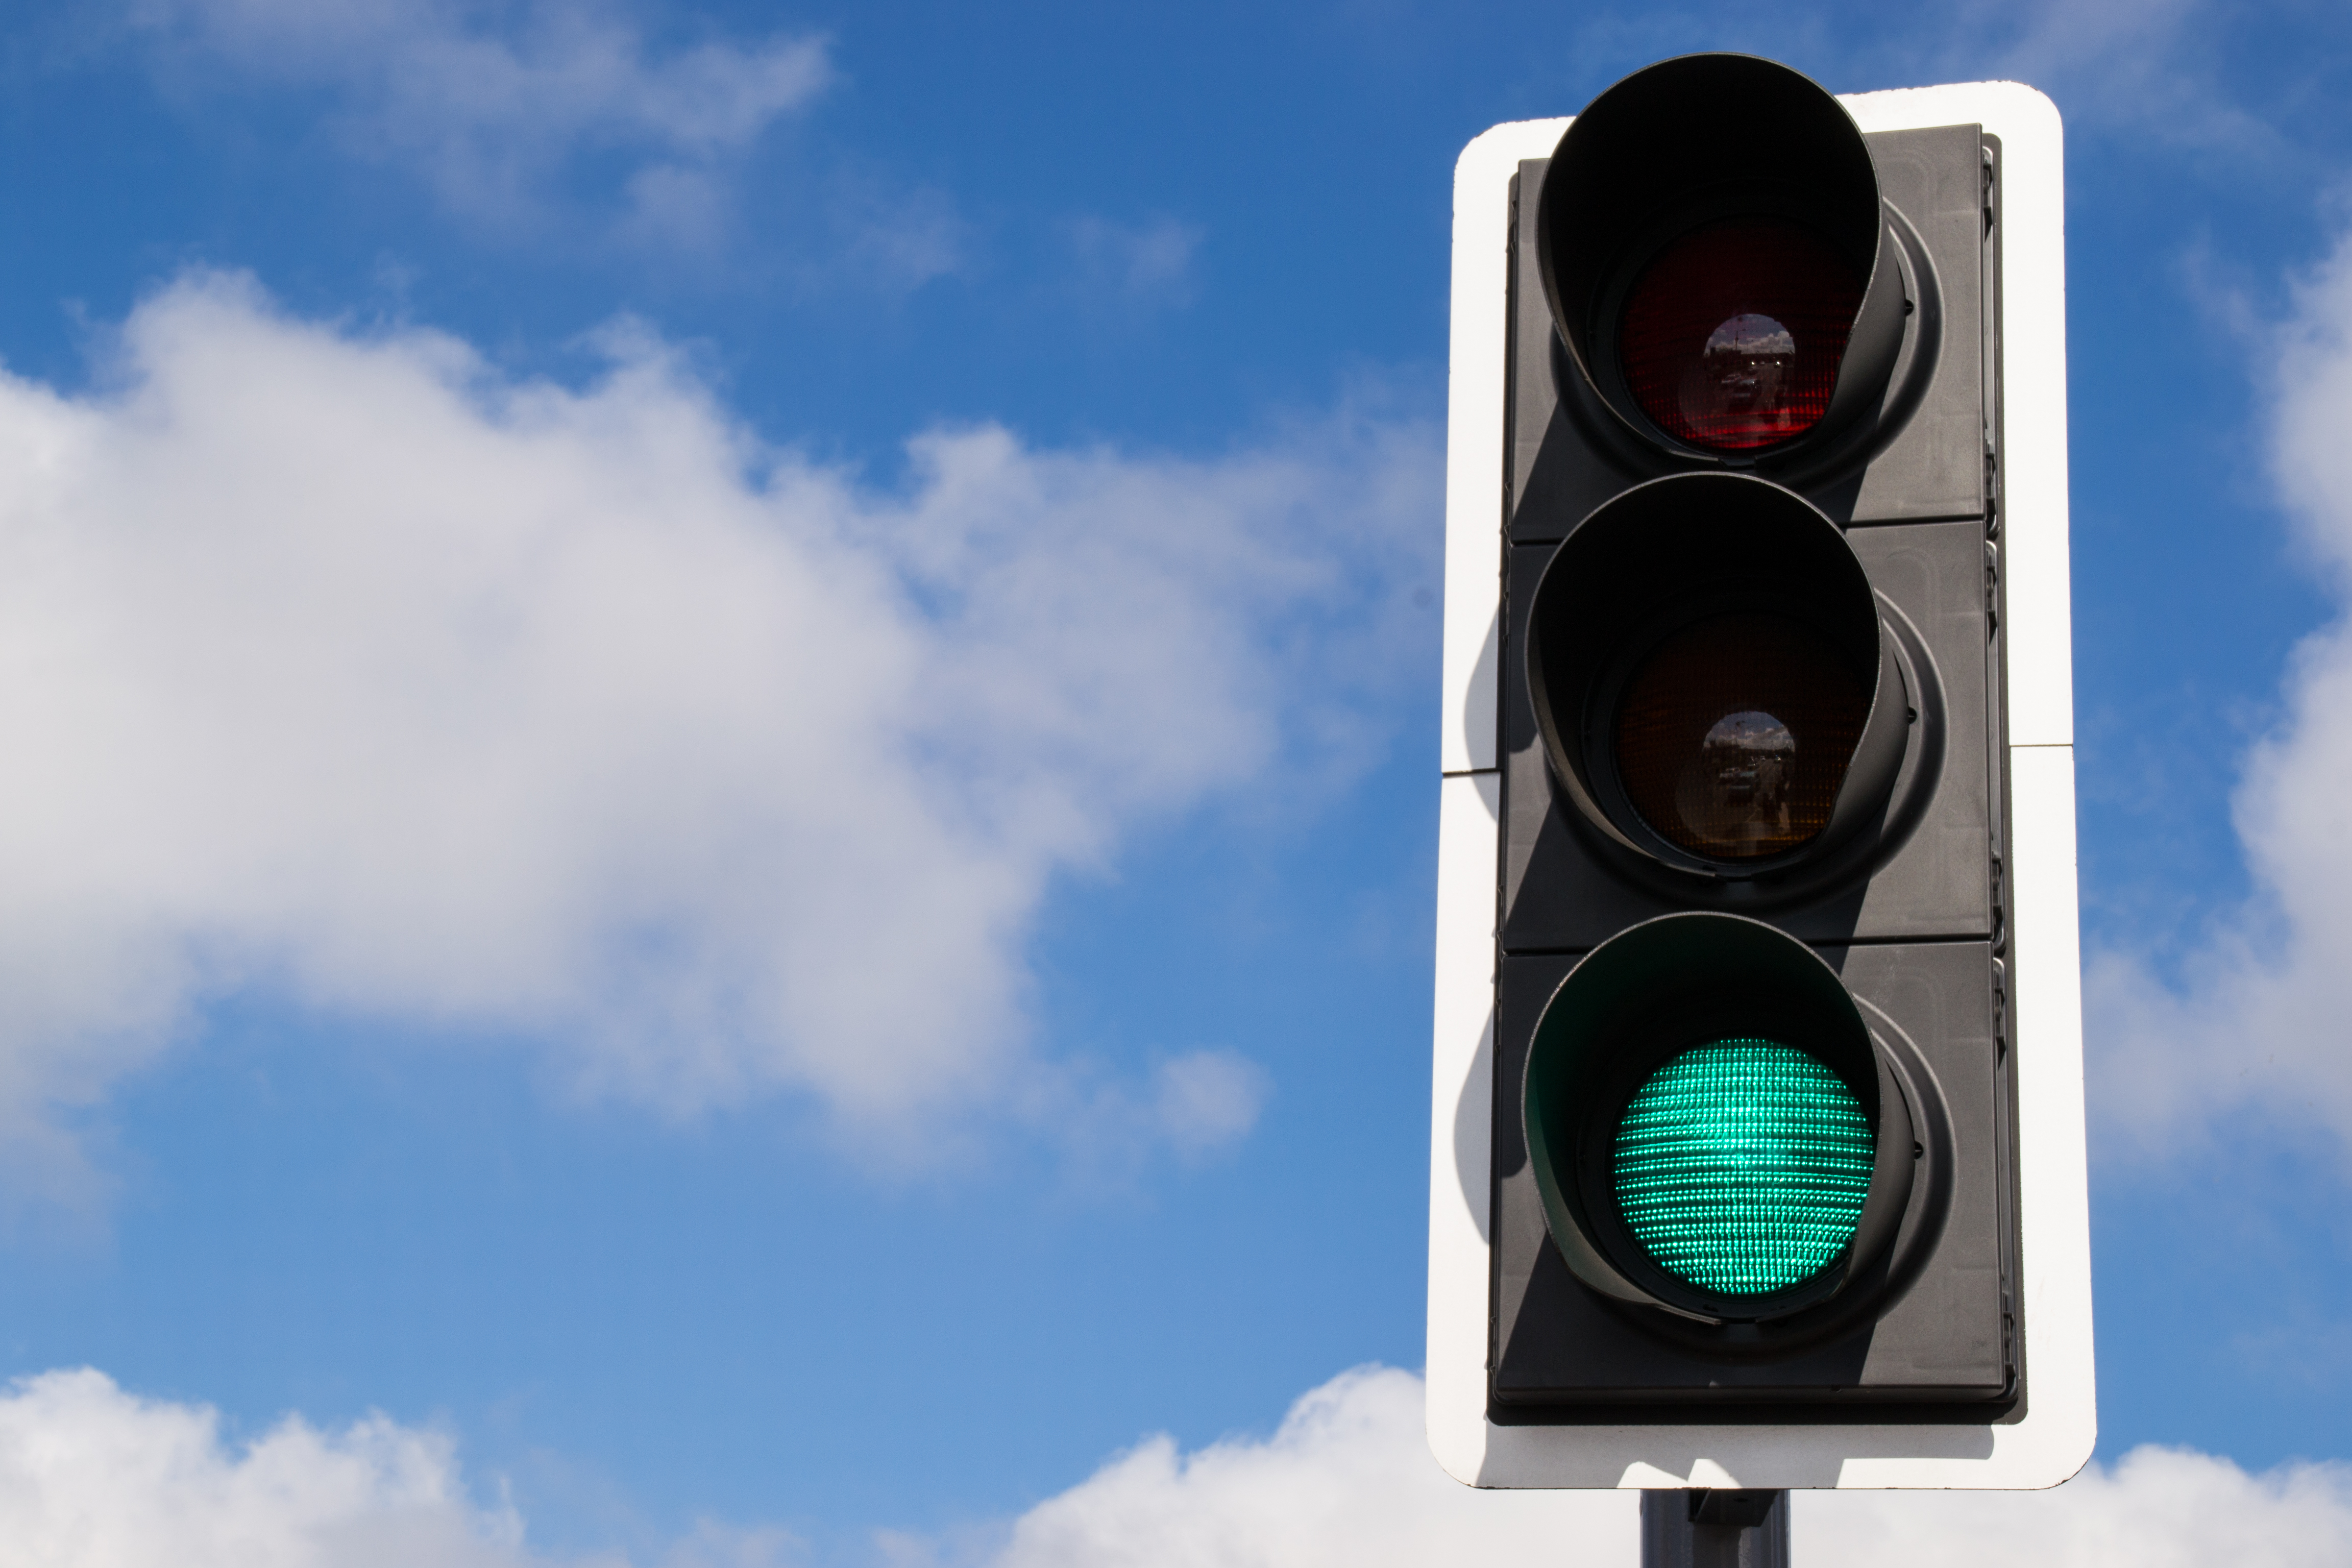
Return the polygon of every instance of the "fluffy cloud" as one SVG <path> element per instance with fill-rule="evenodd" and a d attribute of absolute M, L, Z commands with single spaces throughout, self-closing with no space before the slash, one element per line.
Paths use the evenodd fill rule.
<path fill-rule="evenodd" d="M 2231 25 L 2228 9 L 2200 0 L 1987 0 L 1957 23 L 1940 59 L 1958 64 L 1969 77 L 1990 71 L 2008 79 L 2033 83 L 2056 96 L 2071 117 L 2160 138 L 2193 152 L 2225 152 L 2242 156 L 2276 154 L 2281 138 L 2265 116 L 2225 97 L 2209 64 L 2214 38 Z"/>
<path fill-rule="evenodd" d="M 1421 1380 L 1391 1368 L 1352 1371 L 1301 1398 L 1271 1437 L 1227 1439 L 1186 1455 L 1166 1437 L 1152 1438 L 1019 1519 L 988 1568 L 1417 1568 L 1445 1562 L 1537 1562 L 1620 1566 L 1638 1558 L 1637 1501 L 1633 1494 L 1476 1492 L 1442 1475 L 1424 1447 Z M 2123 1563 L 2195 1568 L 2213 1563 L 2319 1568 L 2352 1554 L 2352 1468 L 2296 1465 L 2252 1477 L 2223 1459 L 2187 1451 L 2139 1448 L 2111 1469 L 2093 1466 L 2067 1486 L 2044 1493 L 1800 1493 L 1793 1502 L 1794 1556 L 1824 1568 L 1900 1561 L 1927 1568 L 1999 1563 L 2022 1568 Z"/>
<path fill-rule="evenodd" d="M 238 279 L 205 276 L 152 299 L 123 327 L 107 392 L 80 397 L 0 377 L 0 1118 L 30 1136 L 44 1105 L 86 1100 L 155 1050 L 207 997 L 254 985 L 327 1012 L 548 1043 L 587 1087 L 678 1111 L 783 1088 L 809 1090 L 855 1125 L 991 1104 L 1052 1115 L 1085 1095 L 1023 1056 L 1023 942 L 1055 875 L 1102 868 L 1124 832 L 1290 764 L 1289 790 L 1379 743 L 1369 712 L 1423 650 L 1410 595 L 1436 520 L 1434 442 L 1420 428 L 1340 418 L 1213 461 L 1034 450 L 988 426 L 919 437 L 896 489 L 760 447 L 654 342 L 616 332 L 610 372 L 584 391 L 504 379 L 457 342 L 415 330 L 364 335 L 284 318 Z M 1134 1114 L 1182 1149 L 1245 1131 L 1265 1089 L 1247 1064 L 1215 1053 L 1167 1060 Z"/>
<path fill-rule="evenodd" d="M 1792 1551 L 1810 1562 L 1863 1566 L 1895 1559 L 1925 1568 L 1972 1568 L 1989 1562 L 2031 1568 L 2128 1563 L 2154 1568 L 2199 1568 L 2221 1562 L 2251 1568 L 2314 1568 L 2342 1562 L 2352 1550 L 2352 1468 L 2340 1463 L 2292 1464 L 2252 1476 L 2223 1458 L 2183 1449 L 2143 1447 L 2110 1468 L 2095 1465 L 2058 1489 L 2036 1493 L 1968 1492 L 1805 1494 L 1792 1515 Z"/>
<path fill-rule="evenodd" d="M 1271 1437 L 1226 1439 L 1187 1455 L 1164 1435 L 1147 1440 L 1077 1486 L 1022 1515 L 989 1568 L 1383 1568 L 1458 1562 L 1633 1563 L 1640 1553 L 1632 1497 L 1592 1493 L 1479 1492 L 1457 1484 L 1439 1469 L 1425 1446 L 1422 1380 L 1395 1369 L 1366 1368 L 1346 1373 L 1300 1398 Z"/>
<path fill-rule="evenodd" d="M 211 1410 L 134 1397 L 87 1369 L 24 1379 L 0 1396 L 0 1538 L 21 1568 L 377 1568 L 429 1562 L 438 1568 L 522 1568 L 549 1560 L 530 1551 L 518 1512 L 476 1500 L 446 1437 L 376 1417 L 329 1433 L 290 1417 L 250 1444 L 226 1442 Z M 1423 1446 L 1420 1379 L 1394 1369 L 1361 1368 L 1305 1395 L 1270 1437 L 1228 1439 L 1186 1454 L 1164 1436 L 1149 1440 L 993 1536 L 950 1545 L 896 1533 L 879 1538 L 882 1559 L 911 1568 L 1384 1568 L 1482 1560 L 1620 1566 L 1638 1556 L 1636 1498 L 1625 1493 L 1475 1492 L 1442 1475 Z M 1829 1568 L 1899 1560 L 1929 1568 L 1997 1562 L 2021 1568 L 2089 1568 L 2110 1563 L 2189 1568 L 2223 1562 L 2256 1568 L 2319 1568 L 2352 1554 L 2352 1468 L 2292 1465 L 2258 1476 L 2197 1452 L 2146 1447 L 2046 1493 L 1802 1493 L 1794 1500 L 1794 1549 L 1801 1561 Z M 787 1533 L 704 1523 L 658 1560 L 668 1568 L 750 1568 L 802 1557 Z"/>
<path fill-rule="evenodd" d="M 498 215 L 553 163 L 580 150 L 617 150 L 639 162 L 636 182 L 651 185 L 672 209 L 711 158 L 744 148 L 777 119 L 818 96 L 832 76 L 824 39 L 781 35 L 753 43 L 710 41 L 666 52 L 655 51 L 617 5 L 546 0 L 520 8 L 519 26 L 500 29 L 479 8 L 447 0 L 133 0 L 135 25 L 169 41 L 178 56 L 222 59 L 249 72 L 341 93 L 353 146 L 414 160 L 451 199 L 482 215 Z"/>
<path fill-rule="evenodd" d="M 332 1435 L 292 1418 L 241 1448 L 224 1444 L 216 1415 L 208 1409 L 137 1399 L 93 1370 L 53 1373 L 20 1382 L 0 1397 L 0 1531 L 8 1562 L 21 1568 L 381 1568 L 430 1563 L 444 1568 L 520 1568 L 526 1562 L 520 1521 L 509 1509 L 480 1507 L 465 1493 L 446 1439 L 374 1417 Z"/>
<path fill-rule="evenodd" d="M 2090 964 L 2088 1009 L 2101 1075 L 2096 1100 L 2116 1131 L 2151 1144 L 2240 1110 L 2324 1128 L 2352 1142 L 2352 1054 L 2343 1050 L 2343 1026 L 2352 997 L 2352 836 L 2342 831 L 2352 766 L 2352 622 L 2342 614 L 2295 649 L 2284 686 L 2283 722 L 2248 755 L 2233 810 L 2256 896 L 2224 920 L 2177 973 L 2161 978 L 2131 955 L 2106 953 Z M 2346 430 L 2352 429 L 2352 237 L 2299 286 L 2296 310 L 2273 341 L 2273 469 L 2305 547 L 2344 607 L 2352 610 L 2352 485 L 2341 461 Z"/>

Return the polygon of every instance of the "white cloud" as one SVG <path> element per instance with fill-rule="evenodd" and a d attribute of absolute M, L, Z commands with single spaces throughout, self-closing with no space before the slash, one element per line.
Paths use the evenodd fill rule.
<path fill-rule="evenodd" d="M 819 285 L 853 285 L 904 291 L 957 270 L 964 262 L 971 234 L 952 199 L 937 188 L 892 183 L 870 174 L 851 173 L 836 181 L 826 201 L 828 224 L 839 245 L 834 257 L 802 269 L 803 281 Z"/>
<path fill-rule="evenodd" d="M 1022 1515 L 1002 1544 L 979 1554 L 938 1548 L 925 1554 L 899 1538 L 894 1555 L 911 1563 L 981 1557 L 992 1568 L 1417 1568 L 1434 1563 L 1478 1562 L 1623 1565 L 1639 1557 L 1636 1493 L 1476 1492 L 1443 1475 L 1425 1449 L 1421 1380 L 1399 1370 L 1372 1367 L 1348 1373 L 1301 1398 L 1271 1436 L 1228 1438 L 1188 1454 L 1159 1436 L 1112 1460 L 1089 1479 Z M 2198 1568 L 2215 1563 L 2318 1568 L 2352 1555 L 2352 1468 L 2295 1465 L 2252 1477 L 2221 1458 L 2150 1447 L 2134 1451 L 2111 1469 L 2095 1466 L 2063 1487 L 2043 1493 L 1797 1493 L 1792 1507 L 1793 1557 L 1822 1568 L 1899 1562 L 1932 1568 L 1995 1563 L 2026 1568 L 2126 1563 Z"/>
<path fill-rule="evenodd" d="M 467 1496 L 447 1439 L 373 1417 L 339 1433 L 324 1433 L 291 1417 L 249 1445 L 226 1444 L 214 1411 L 135 1398 L 95 1371 L 50 1372 L 18 1383 L 0 1395 L 0 1540 L 11 1568 L 520 1568 L 528 1562 L 520 1520 L 510 1509 L 481 1506 Z"/>
<path fill-rule="evenodd" d="M 503 378 L 457 341 L 417 330 L 363 335 L 279 316 L 243 281 L 190 278 L 142 306 L 122 329 L 110 392 L 79 397 L 0 377 L 0 1132 L 39 1138 L 45 1107 L 89 1101 L 160 1047 L 207 998 L 252 985 L 327 1012 L 541 1042 L 584 1088 L 678 1111 L 781 1089 L 806 1090 L 857 1127 L 948 1111 L 1068 1109 L 1068 1077 L 1024 1055 L 1024 942 L 1055 877 L 1105 868 L 1122 834 L 1286 767 L 1289 795 L 1381 742 L 1370 710 L 1425 651 L 1406 602 L 1434 532 L 1438 457 L 1425 429 L 1341 417 L 1214 460 L 1032 449 L 993 426 L 921 435 L 897 490 L 758 445 L 656 342 L 617 332 L 609 374 L 584 391 Z M 1232 1058 L 1173 1056 L 1147 1099 L 1157 1136 L 1195 1150 L 1244 1131 L 1263 1087 Z"/>
<path fill-rule="evenodd" d="M 2213 33 L 2232 24 L 2228 9 L 2196 0 L 1976 0 L 1958 16 L 1945 58 L 1969 58 L 1971 75 L 1987 70 L 2051 91 L 2070 117 L 2120 127 L 2194 150 L 2211 150 L 2242 156 L 2275 154 L 2281 140 L 2273 123 L 2228 100 L 2210 62 Z"/>
<path fill-rule="evenodd" d="M 1130 226 L 1094 216 L 1071 221 L 1065 229 L 1084 277 L 1095 288 L 1133 301 L 1181 303 L 1192 291 L 1192 262 L 1204 237 L 1201 228 L 1164 216 Z"/>
<path fill-rule="evenodd" d="M 2352 1557 L 2352 1468 L 2340 1463 L 2285 1465 L 2252 1475 L 2224 1458 L 2180 1448 L 2141 1447 L 2111 1468 L 2094 1465 L 2063 1486 L 2045 1492 L 1808 1493 L 1798 1498 L 1792 1515 L 1792 1555 L 1810 1563 L 1870 1565 L 1895 1560 L 1922 1568 L 1974 1568 L 1990 1562 L 2023 1568 L 2097 1568 L 2127 1563 L 2137 1568 L 2203 1568 L 2221 1563 L 2245 1568 L 2320 1568 Z"/>
<path fill-rule="evenodd" d="M 2352 431 L 2352 236 L 2298 286 L 2295 311 L 2273 340 L 2272 423 L 2273 471 L 2306 552 L 2338 600 L 2338 616 L 2296 647 L 2284 688 L 2284 720 L 2248 754 L 2233 811 L 2255 897 L 2224 917 L 2178 968 L 2166 973 L 2136 955 L 2106 952 L 2088 965 L 2086 1003 L 2099 1074 L 2095 1102 L 2126 1139 L 2152 1148 L 2234 1113 L 2251 1111 L 2294 1125 L 2320 1127 L 2352 1144 L 2352 1058 L 2342 1026 L 2352 1007 L 2352 835 L 2345 829 L 2352 777 L 2352 484 L 2342 463 L 2347 431 Z"/>
<path fill-rule="evenodd" d="M 775 1527 L 736 1528 L 706 1519 L 659 1558 L 659 1568 L 782 1568 L 808 1561 L 803 1543 L 791 1532 Z"/>
<path fill-rule="evenodd" d="M 248 1444 L 226 1440 L 210 1409 L 131 1396 L 94 1370 L 26 1378 L 0 1394 L 0 1540 L 21 1568 L 519 1568 L 550 1560 L 530 1551 L 517 1510 L 476 1500 L 447 1437 L 375 1417 L 324 1433 L 292 1416 Z M 905 1568 L 1422 1568 L 1454 1562 L 1533 1562 L 1618 1568 L 1638 1557 L 1635 1494 L 1473 1491 L 1439 1472 L 1423 1439 L 1421 1380 L 1396 1369 L 1366 1367 L 1344 1374 L 1301 1398 L 1271 1436 L 1228 1438 L 1186 1454 L 1163 1436 L 1150 1439 L 1002 1529 L 943 1541 L 887 1531 L 877 1537 L 881 1558 Z M 1822 1568 L 1900 1561 L 1925 1568 L 2098 1568 L 2116 1563 L 2155 1568 L 2319 1568 L 2352 1555 L 2352 1467 L 2295 1464 L 2252 1476 L 2221 1458 L 2148 1447 L 2042 1493 L 1798 1493 L 1793 1501 L 1794 1555 Z M 704 1522 L 656 1560 L 667 1568 L 763 1568 L 806 1555 L 787 1531 Z"/>
<path fill-rule="evenodd" d="M 1227 1048 L 1191 1050 L 1159 1059 L 1140 1081 L 1105 1075 L 1097 1063 L 1056 1064 L 1038 1073 L 1024 1114 L 1037 1124 L 1053 1126 L 1087 1189 L 1100 1191 L 1118 1188 L 1136 1177 L 1149 1157 L 1164 1150 L 1193 1161 L 1218 1153 L 1242 1140 L 1255 1126 L 1274 1087 L 1261 1066 Z"/>
<path fill-rule="evenodd" d="M 780 34 L 754 43 L 709 41 L 661 52 L 653 47 L 616 5 L 560 0 L 488 9 L 450 0 L 131 0 L 133 23 L 169 42 L 176 60 L 209 57 L 267 78 L 341 93 L 351 144 L 373 155 L 394 155 L 416 163 L 449 199 L 484 217 L 507 214 L 556 163 L 579 151 L 613 150 L 645 161 L 639 175 L 667 190 L 702 163 L 745 148 L 774 121 L 821 94 L 833 74 L 824 38 Z"/>
<path fill-rule="evenodd" d="M 1301 1398 L 1269 1438 L 1229 1438 L 1186 1455 L 1162 1435 L 1110 1461 L 1090 1479 L 1023 1514 L 989 1568 L 1420 1568 L 1447 1563 L 1629 1563 L 1640 1554 L 1632 1499 L 1607 1494 L 1475 1492 L 1439 1470 L 1423 1439 L 1422 1380 L 1399 1370 L 1372 1367 L 1348 1373 Z"/>
<path fill-rule="evenodd" d="M 1270 1089 L 1265 1074 L 1256 1064 L 1231 1051 L 1207 1050 L 1187 1053 L 1159 1064 L 1153 1074 L 1153 1113 L 1161 1135 L 1181 1152 L 1202 1152 L 1225 1145 L 1245 1134 L 1255 1125 Z"/>

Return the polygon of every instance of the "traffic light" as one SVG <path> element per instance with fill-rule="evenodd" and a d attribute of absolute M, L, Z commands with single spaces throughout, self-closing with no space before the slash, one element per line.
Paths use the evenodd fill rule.
<path fill-rule="evenodd" d="M 1432 1444 L 1461 1479 L 1515 1486 L 2049 1486 L 2080 1468 L 2093 1436 L 2066 626 L 2063 308 L 2056 114 L 2038 93 L 2000 83 L 1839 100 L 1783 65 L 1706 54 L 1655 64 L 1611 87 L 1572 121 L 1500 126 L 1470 145 L 1457 173 L 1429 1368 Z"/>

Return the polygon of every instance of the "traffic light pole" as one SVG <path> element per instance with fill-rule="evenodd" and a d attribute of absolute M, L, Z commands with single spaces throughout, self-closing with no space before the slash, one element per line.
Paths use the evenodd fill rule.
<path fill-rule="evenodd" d="M 1789 1493 L 1784 1490 L 1659 1489 L 1643 1491 L 1641 1511 L 1642 1568 L 1789 1568 L 1791 1560 Z"/>

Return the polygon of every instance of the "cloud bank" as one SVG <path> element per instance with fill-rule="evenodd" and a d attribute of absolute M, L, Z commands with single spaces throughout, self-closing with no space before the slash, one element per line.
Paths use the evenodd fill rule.
<path fill-rule="evenodd" d="M 25 1378 L 0 1395 L 0 1533 L 10 1563 L 29 1568 L 522 1568 L 552 1561 L 531 1549 L 516 1509 L 478 1500 L 447 1437 L 377 1417 L 326 1432 L 291 1416 L 251 1442 L 230 1441 L 210 1409 L 132 1396 L 93 1370 Z M 984 1540 L 949 1543 L 892 1531 L 877 1537 L 877 1559 L 903 1568 L 1416 1568 L 1453 1562 L 1534 1562 L 1619 1568 L 1638 1557 L 1637 1501 L 1633 1493 L 1476 1492 L 1441 1474 L 1423 1446 L 1420 1379 L 1376 1366 L 1346 1373 L 1301 1398 L 1271 1436 L 1230 1438 L 1186 1454 L 1165 1437 L 1151 1438 Z M 1925 1568 L 2098 1568 L 2119 1563 L 2155 1568 L 2323 1568 L 2352 1556 L 2352 1466 L 2292 1464 L 2260 1475 L 2194 1451 L 2146 1447 L 2047 1493 L 1798 1493 L 1791 1545 L 1801 1561 L 1826 1568 L 1900 1561 Z M 784 1531 L 704 1523 L 654 1561 L 668 1568 L 750 1568 L 806 1556 Z"/>
<path fill-rule="evenodd" d="M 510 1509 L 480 1507 L 466 1495 L 449 1441 L 376 1417 L 330 1434 L 291 1417 L 247 1446 L 225 1443 L 216 1415 L 206 1408 L 138 1399 L 92 1370 L 51 1373 L 18 1382 L 0 1397 L 0 1534 L 8 1562 L 23 1568 L 383 1568 L 430 1563 L 440 1568 L 517 1568 L 526 1561 L 520 1520 Z"/>
<path fill-rule="evenodd" d="M 237 278 L 197 276 L 150 300 L 123 325 L 106 390 L 82 397 L 0 376 L 0 1132 L 37 1136 L 45 1107 L 89 1101 L 185 1028 L 205 1000 L 250 987 L 333 1015 L 539 1042 L 582 1088 L 680 1113 L 784 1089 L 810 1093 L 852 1128 L 981 1108 L 1048 1116 L 1083 1107 L 1024 1049 L 1024 941 L 1056 878 L 1104 872 L 1123 836 L 1280 773 L 1288 795 L 1345 774 L 1386 742 L 1375 711 L 1425 662 L 1426 618 L 1409 600 L 1431 566 L 1439 460 L 1430 431 L 1341 416 L 1213 460 L 1032 449 L 993 426 L 923 434 L 894 488 L 758 443 L 655 341 L 616 331 L 608 371 L 583 390 L 505 378 L 453 339 L 408 328 L 368 334 L 287 318 Z M 1214 1052 L 1167 1060 L 1131 1109 L 1143 1130 L 1194 1151 L 1245 1131 L 1265 1089 L 1249 1063 Z"/>
<path fill-rule="evenodd" d="M 1421 1380 L 1406 1372 L 1373 1367 L 1348 1373 L 1301 1398 L 1270 1437 L 1225 1439 L 1186 1455 L 1165 1436 L 1150 1439 L 1019 1519 L 987 1568 L 1422 1568 L 1440 1563 L 1546 1563 L 1619 1568 L 1639 1558 L 1635 1493 L 1480 1493 L 1445 1478 L 1425 1450 Z M 2094 1466 L 2066 1486 L 2043 1493 L 1799 1493 L 1792 1501 L 1795 1560 L 1829 1568 L 1901 1562 L 1925 1568 L 1971 1568 L 1989 1562 L 2030 1568 L 2123 1563 L 2186 1568 L 2218 1563 L 2317 1568 L 2352 1554 L 2352 1466 L 2290 1466 L 2252 1476 L 2224 1459 L 2183 1450 L 2141 1447 L 2110 1469 Z"/>
<path fill-rule="evenodd" d="M 2344 830 L 2352 787 L 2352 482 L 2341 458 L 2352 420 L 2352 235 L 2296 287 L 2294 310 L 2270 343 L 2272 466 L 2302 547 L 2337 601 L 2337 616 L 2296 647 L 2284 685 L 2282 722 L 2248 754 L 2232 808 L 2255 897 L 2226 913 L 2178 970 L 2162 973 L 2134 954 L 2106 952 L 2088 964 L 2086 1006 L 2099 1080 L 2094 1101 L 2126 1144 L 2155 1149 L 2230 1116 L 2251 1113 L 2293 1127 L 2319 1128 L 2352 1148 L 2352 1058 L 2342 1026 L 2352 1011 L 2352 837 Z"/>

